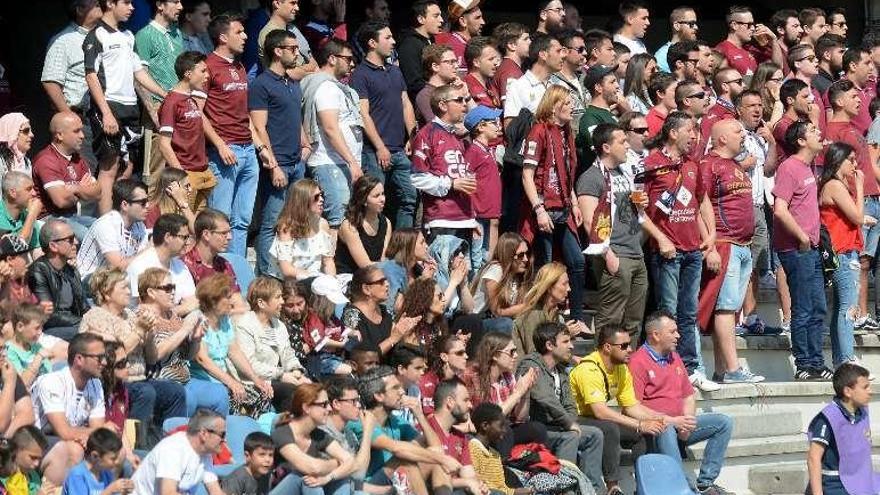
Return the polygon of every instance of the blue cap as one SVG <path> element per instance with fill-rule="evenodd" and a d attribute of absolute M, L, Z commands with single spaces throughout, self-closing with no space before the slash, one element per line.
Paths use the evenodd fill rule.
<path fill-rule="evenodd" d="M 484 105 L 478 105 L 469 111 L 466 115 L 464 121 L 464 125 L 468 131 L 472 131 L 480 122 L 488 120 L 496 120 L 501 116 L 502 110 L 488 107 Z"/>

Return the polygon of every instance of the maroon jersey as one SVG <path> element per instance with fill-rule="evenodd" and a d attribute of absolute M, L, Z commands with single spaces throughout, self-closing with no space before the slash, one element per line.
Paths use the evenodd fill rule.
<path fill-rule="evenodd" d="M 737 162 L 732 159 L 719 157 L 714 151 L 707 154 L 700 164 L 701 176 L 703 187 L 710 199 L 714 210 L 717 236 L 718 240 L 744 244 L 750 243 L 754 234 L 755 224 L 751 182 L 748 171 L 743 171 Z"/>
<path fill-rule="evenodd" d="M 675 246 L 678 251 L 693 251 L 699 249 L 701 239 L 698 224 L 699 205 L 705 195 L 705 191 L 697 163 L 689 159 L 675 162 L 662 150 L 654 150 L 646 158 L 644 162 L 646 177 L 645 185 L 649 200 L 646 214 L 658 228 Z M 656 241 L 652 240 L 652 246 L 656 247 Z"/>
<path fill-rule="evenodd" d="M 32 174 L 35 187 L 44 206 L 43 215 L 63 216 L 76 215 L 77 211 L 76 205 L 66 208 L 60 208 L 53 203 L 48 193 L 49 189 L 53 187 L 64 187 L 68 185 L 78 185 L 83 178 L 91 175 L 89 168 L 84 159 L 78 154 L 68 157 L 61 154 L 54 145 L 50 144 L 34 157 Z"/>
<path fill-rule="evenodd" d="M 850 122 L 828 122 L 825 135 L 825 139 L 832 142 L 842 142 L 848 144 L 854 148 L 856 155 L 858 169 L 863 172 L 865 178 L 864 183 L 864 196 L 876 196 L 880 195 L 880 187 L 873 169 L 868 151 L 866 140 L 859 130 Z"/>
<path fill-rule="evenodd" d="M 705 145 L 711 136 L 711 132 L 712 128 L 717 122 L 728 119 L 736 119 L 736 115 L 735 110 L 732 104 L 723 100 L 718 99 L 716 103 L 708 109 L 706 113 L 702 118 L 700 124 L 700 141 Z"/>
<path fill-rule="evenodd" d="M 729 41 L 725 39 L 714 48 L 723 54 L 730 67 L 735 69 L 742 75 L 749 75 L 754 73 L 758 66 L 758 62 L 751 51 L 743 47 L 738 47 Z"/>
<path fill-rule="evenodd" d="M 252 139 L 250 129 L 248 109 L 248 85 L 246 72 L 242 63 L 235 60 L 228 60 L 212 52 L 205 58 L 209 73 L 209 77 L 206 87 L 207 98 L 204 108 L 205 114 L 221 139 L 228 144 L 250 144 Z"/>
<path fill-rule="evenodd" d="M 474 176 L 465 157 L 464 143 L 453 133 L 435 120 L 420 129 L 413 141 L 412 169 L 415 175 L 424 174 L 451 181 L 456 178 L 470 177 Z M 450 184 L 448 193 L 441 197 L 429 193 L 423 195 L 425 224 L 435 220 L 461 221 L 475 218 L 471 196 L 452 189 Z"/>
<path fill-rule="evenodd" d="M 159 110 L 159 117 L 160 133 L 171 134 L 171 146 L 182 168 L 188 171 L 203 171 L 207 169 L 206 149 L 202 114 L 194 98 L 190 95 L 170 91 L 162 103 Z"/>
<path fill-rule="evenodd" d="M 497 94 L 502 101 L 505 99 L 508 80 L 513 79 L 517 79 L 524 74 L 522 68 L 510 58 L 504 57 L 496 71 L 495 75 L 490 83 L 489 88 Z"/>
<path fill-rule="evenodd" d="M 477 177 L 477 190 L 473 196 L 474 211 L 477 218 L 486 219 L 496 219 L 501 217 L 501 203 L 502 187 L 500 175 L 497 163 L 492 153 L 491 147 L 487 147 L 477 141 L 473 141 L 465 153 L 465 159 Z"/>

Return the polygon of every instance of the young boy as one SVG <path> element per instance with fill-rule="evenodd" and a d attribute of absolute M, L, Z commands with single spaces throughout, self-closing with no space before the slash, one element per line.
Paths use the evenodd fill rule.
<path fill-rule="evenodd" d="M 473 197 L 473 203 L 477 221 L 481 224 L 483 241 L 482 248 L 487 253 L 493 252 L 498 236 L 499 221 L 501 214 L 501 200 L 502 190 L 500 172 L 494 154 L 494 149 L 489 145 L 501 135 L 500 117 L 502 110 L 481 105 L 475 107 L 466 114 L 464 124 L 473 139 L 471 144 L 465 152 L 465 160 L 470 166 L 472 171 L 475 175 L 479 186 Z"/>
<path fill-rule="evenodd" d="M 118 467 L 120 454 L 123 446 L 122 441 L 113 431 L 105 428 L 99 428 L 91 433 L 87 441 L 84 460 L 70 470 L 62 489 L 62 495 L 109 495 L 119 493 L 129 493 L 134 489 L 133 482 L 129 479 L 121 478 L 114 480 L 113 470 Z"/>
<path fill-rule="evenodd" d="M 201 110 L 193 97 L 193 92 L 202 93 L 208 74 L 204 54 L 190 50 L 178 56 L 175 63 L 175 72 L 180 80 L 166 96 L 159 109 L 160 140 L 159 147 L 165 161 L 171 167 L 186 170 L 192 190 L 189 207 L 195 213 L 203 209 L 212 190 L 216 184 L 216 178 L 208 168 L 204 130 Z"/>
<path fill-rule="evenodd" d="M 871 452 L 872 444 L 868 407 L 871 397 L 869 371 L 854 363 L 843 363 L 834 372 L 832 380 L 835 397 L 811 422 L 808 429 L 810 444 L 807 456 L 809 483 L 806 493 L 815 495 L 872 494 L 880 492 L 880 476 L 873 472 Z M 846 466 L 846 471 L 839 471 L 839 466 Z"/>
<path fill-rule="evenodd" d="M 252 432 L 244 440 L 245 464 L 232 472 L 221 480 L 221 486 L 225 495 L 266 495 L 269 491 L 269 474 L 274 463 L 274 455 L 275 447 L 270 436 L 262 432 Z"/>
<path fill-rule="evenodd" d="M 52 369 L 51 356 L 51 350 L 42 346 L 40 340 L 42 333 L 42 327 L 46 317 L 45 313 L 41 307 L 33 304 L 22 304 L 14 308 L 11 320 L 14 332 L 14 338 L 6 342 L 6 350 L 8 361 L 12 364 L 25 386 L 29 388 L 40 374 L 49 373 Z"/>

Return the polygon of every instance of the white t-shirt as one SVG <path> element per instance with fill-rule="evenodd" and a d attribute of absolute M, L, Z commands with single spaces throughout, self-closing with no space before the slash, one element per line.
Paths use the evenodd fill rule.
<path fill-rule="evenodd" d="M 328 256 L 333 256 L 333 242 L 329 234 L 321 229 L 317 234 L 311 237 L 285 241 L 279 241 L 276 237 L 273 241 L 269 251 L 271 263 L 270 275 L 283 279 L 278 263 L 283 261 L 292 263 L 295 268 L 306 272 L 300 279 L 318 276 L 321 272 L 323 257 Z"/>
<path fill-rule="evenodd" d="M 90 419 L 104 419 L 105 415 L 104 395 L 100 380 L 96 378 L 90 379 L 83 390 L 77 389 L 69 367 L 40 376 L 33 385 L 32 392 L 34 405 L 35 427 L 42 428 L 49 423 L 45 414 L 63 412 L 71 427 L 87 427 Z"/>
<path fill-rule="evenodd" d="M 482 274 L 476 291 L 473 295 L 474 303 L 474 312 L 478 314 L 482 313 L 487 307 L 488 294 L 487 293 L 486 281 L 489 280 L 499 283 L 503 275 L 501 265 L 494 261 Z"/>
<path fill-rule="evenodd" d="M 130 284 L 132 298 L 135 299 L 139 297 L 138 288 L 138 280 L 140 275 L 150 268 L 167 268 L 161 264 L 154 246 L 143 251 L 134 257 L 126 268 Z M 195 284 L 191 274 L 185 264 L 177 256 L 171 259 L 169 269 L 172 283 L 175 284 L 174 302 L 178 304 L 181 300 L 195 295 Z"/>
<path fill-rule="evenodd" d="M 549 81 L 542 82 L 529 70 L 524 75 L 517 79 L 512 79 L 508 80 L 504 105 L 504 118 L 514 118 L 518 116 L 522 108 L 527 108 L 534 114 L 547 88 L 550 86 Z"/>
<path fill-rule="evenodd" d="M 622 34 L 615 34 L 613 37 L 613 41 L 618 42 L 626 46 L 630 49 L 631 55 L 635 55 L 641 53 L 647 53 L 647 50 L 643 41 L 638 39 L 631 39 L 621 35 Z"/>
<path fill-rule="evenodd" d="M 77 256 L 77 266 L 83 280 L 107 263 L 104 255 L 109 252 L 119 252 L 123 258 L 131 258 L 146 246 L 147 236 L 144 222 L 135 222 L 126 230 L 121 214 L 116 211 L 110 211 L 96 220 L 89 229 L 83 241 Z"/>
<path fill-rule="evenodd" d="M 317 112 L 332 110 L 338 111 L 339 128 L 346 144 L 351 153 L 356 159 L 360 160 L 363 144 L 363 130 L 359 123 L 359 101 L 348 98 L 344 92 L 340 89 L 335 81 L 329 80 L 320 84 L 315 93 L 315 103 Z M 320 131 L 317 144 L 308 160 L 308 166 L 317 166 L 331 164 L 346 164 L 345 160 L 332 146 L 323 126 L 319 126 Z"/>
<path fill-rule="evenodd" d="M 213 472 L 213 463 L 210 455 L 198 455 L 190 443 L 186 432 L 182 431 L 168 436 L 158 443 L 142 461 L 132 477 L 134 484 L 133 495 L 158 495 L 160 491 L 159 478 L 170 479 L 178 482 L 177 493 L 194 493 L 201 482 L 210 483 L 218 481 L 217 475 Z"/>

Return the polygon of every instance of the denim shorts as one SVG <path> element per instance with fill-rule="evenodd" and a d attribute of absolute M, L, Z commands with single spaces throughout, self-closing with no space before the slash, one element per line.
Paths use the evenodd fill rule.
<path fill-rule="evenodd" d="M 861 254 L 866 256 L 875 257 L 880 239 L 880 222 L 871 226 L 862 226 L 862 231 L 864 242 L 864 246 Z M 880 198 L 874 196 L 864 198 L 864 215 L 880 220 Z"/>
<path fill-rule="evenodd" d="M 742 306 L 746 289 L 752 273 L 752 265 L 751 250 L 750 246 L 743 246 L 735 244 L 731 244 L 730 256 L 725 274 L 725 277 L 718 295 L 715 309 L 723 311 L 738 311 Z"/>
<path fill-rule="evenodd" d="M 318 377 L 322 377 L 334 375 L 336 371 L 344 362 L 343 358 L 339 355 L 327 352 L 320 351 L 316 354 L 309 355 L 307 366 L 308 370 L 312 376 Z"/>

